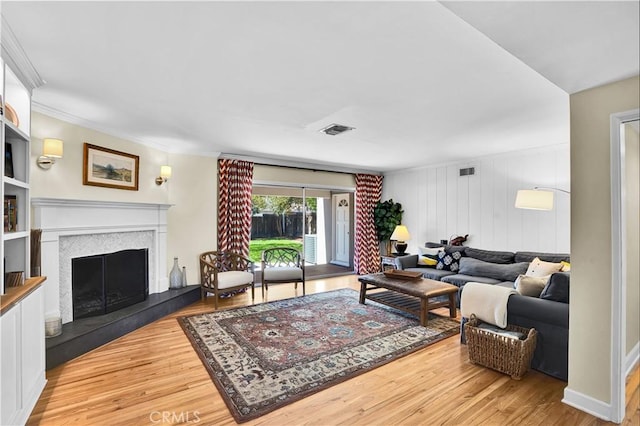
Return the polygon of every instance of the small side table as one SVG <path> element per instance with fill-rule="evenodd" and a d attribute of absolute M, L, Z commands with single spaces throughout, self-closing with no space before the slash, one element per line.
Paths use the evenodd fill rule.
<path fill-rule="evenodd" d="M 404 256 L 411 255 L 411 253 L 405 253 L 401 255 L 397 253 L 392 253 L 388 255 L 381 255 L 381 267 L 382 271 L 384 271 L 388 269 L 396 269 L 396 261 L 395 263 L 396 258 Z"/>

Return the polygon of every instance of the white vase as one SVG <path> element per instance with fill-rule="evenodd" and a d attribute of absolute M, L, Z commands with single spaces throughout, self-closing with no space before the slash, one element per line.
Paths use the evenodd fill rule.
<path fill-rule="evenodd" d="M 186 287 L 188 284 L 187 285 L 187 280 L 186 267 L 183 266 L 182 269 L 182 276 L 181 285 L 182 287 Z"/>

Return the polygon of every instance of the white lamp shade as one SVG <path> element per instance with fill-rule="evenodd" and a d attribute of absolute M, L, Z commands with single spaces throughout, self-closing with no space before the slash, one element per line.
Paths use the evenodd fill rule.
<path fill-rule="evenodd" d="M 401 241 L 407 241 L 411 239 L 411 237 L 408 230 L 406 226 L 402 225 L 397 225 L 394 230 L 390 238 L 390 240 Z"/>
<path fill-rule="evenodd" d="M 163 165 L 162 167 L 161 165 L 160 177 L 167 179 L 171 177 L 172 173 L 172 169 L 171 166 Z"/>
<path fill-rule="evenodd" d="M 45 138 L 43 141 L 43 155 L 47 157 L 58 158 L 63 158 L 63 141 L 59 139 Z"/>
<path fill-rule="evenodd" d="M 518 190 L 515 203 L 515 208 L 538 210 L 552 210 L 553 208 L 554 195 L 552 191 L 536 190 Z"/>

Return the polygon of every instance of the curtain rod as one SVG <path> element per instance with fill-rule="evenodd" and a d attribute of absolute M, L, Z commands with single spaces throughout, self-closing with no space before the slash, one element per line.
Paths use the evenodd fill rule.
<path fill-rule="evenodd" d="M 327 165 L 322 165 L 323 168 L 319 168 L 317 164 L 298 162 L 293 162 L 289 161 L 265 158 L 258 157 L 244 156 L 234 154 L 223 153 L 222 152 L 218 158 L 223 159 L 233 159 L 253 162 L 255 164 L 293 169 L 308 170 L 316 172 L 330 172 L 348 174 L 362 174 L 382 175 L 382 173 L 378 171 L 365 170 L 359 169 L 352 169 L 343 167 Z"/>

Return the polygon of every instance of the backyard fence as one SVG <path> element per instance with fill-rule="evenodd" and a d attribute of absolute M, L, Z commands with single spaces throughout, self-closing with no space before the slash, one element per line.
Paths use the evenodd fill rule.
<path fill-rule="evenodd" d="M 303 238 L 303 225 L 305 218 L 302 212 L 292 212 L 283 214 L 270 214 L 266 213 L 252 216 L 251 239 L 264 238 Z M 316 213 L 312 212 L 307 214 L 306 233 L 316 233 Z"/>

